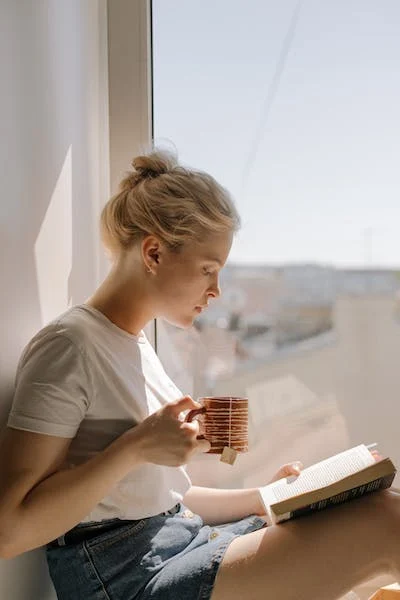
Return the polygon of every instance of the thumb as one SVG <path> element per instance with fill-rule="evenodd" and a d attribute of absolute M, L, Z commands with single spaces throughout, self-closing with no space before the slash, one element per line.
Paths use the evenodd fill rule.
<path fill-rule="evenodd" d="M 198 436 L 198 441 L 197 452 L 200 453 L 206 453 L 211 449 L 211 445 L 209 441 L 204 438 L 199 438 Z"/>
<path fill-rule="evenodd" d="M 187 410 L 201 408 L 201 405 L 188 395 L 169 404 L 168 406 L 170 414 L 178 418 L 180 413 Z"/>
<path fill-rule="evenodd" d="M 294 462 L 286 464 L 285 467 L 289 474 L 293 474 L 297 475 L 300 474 L 300 473 L 303 468 L 303 464 L 299 461 L 296 461 Z"/>

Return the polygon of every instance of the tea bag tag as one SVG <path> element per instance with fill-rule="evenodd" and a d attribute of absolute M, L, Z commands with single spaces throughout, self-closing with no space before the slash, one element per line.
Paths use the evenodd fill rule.
<path fill-rule="evenodd" d="M 221 455 L 220 460 L 220 461 L 228 464 L 233 465 L 236 459 L 237 455 L 237 451 L 227 446 L 225 446 Z"/>

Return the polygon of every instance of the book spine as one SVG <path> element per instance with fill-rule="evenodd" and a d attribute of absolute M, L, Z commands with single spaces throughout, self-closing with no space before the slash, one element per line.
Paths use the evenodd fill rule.
<path fill-rule="evenodd" d="M 358 486 L 339 494 L 308 505 L 282 515 L 276 515 L 275 522 L 277 523 L 296 518 L 337 505 L 376 491 L 385 489 L 390 487 L 396 474 L 393 473 L 385 477 L 380 478 L 363 485 Z"/>

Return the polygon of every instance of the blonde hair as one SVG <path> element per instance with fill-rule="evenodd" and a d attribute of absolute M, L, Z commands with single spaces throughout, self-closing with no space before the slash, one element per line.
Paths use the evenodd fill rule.
<path fill-rule="evenodd" d="M 223 187 L 209 174 L 179 165 L 176 156 L 166 151 L 155 150 L 146 155 L 138 156 L 132 160 L 133 171 L 129 172 L 120 183 L 119 190 L 106 204 L 101 215 L 101 226 L 103 243 L 112 255 L 129 248 L 146 235 L 151 234 L 160 238 L 170 249 L 179 251 L 185 243 L 193 240 L 200 241 L 209 234 L 230 231 L 235 232 L 240 226 L 240 218 L 228 191 Z"/>

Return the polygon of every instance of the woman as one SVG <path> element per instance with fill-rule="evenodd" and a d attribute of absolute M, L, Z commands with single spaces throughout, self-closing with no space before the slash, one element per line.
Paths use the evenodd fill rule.
<path fill-rule="evenodd" d="M 112 270 L 87 303 L 72 308 L 39 332 L 25 349 L 18 368 L 15 396 L 1 448 L 0 552 L 6 559 L 46 543 L 49 569 L 60 600 L 201 599 L 333 599 L 366 578 L 383 571 L 400 572 L 400 500 L 395 492 L 382 492 L 297 521 L 266 529 L 258 489 L 220 490 L 192 486 L 183 467 L 195 452 L 207 452 L 210 443 L 198 437 L 198 423 L 183 423 L 182 412 L 199 406 L 189 396 L 184 397 L 168 378 L 146 338 L 142 328 L 156 316 L 182 327 L 189 327 L 211 299 L 219 296 L 218 274 L 227 259 L 239 218 L 227 192 L 206 174 L 182 168 L 167 154 L 154 152 L 134 159 L 132 172 L 122 181 L 119 192 L 109 201 L 102 213 L 102 237 L 112 259 Z M 298 464 L 283 465 L 276 477 L 298 472 Z"/>

